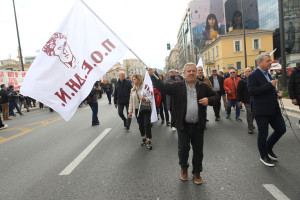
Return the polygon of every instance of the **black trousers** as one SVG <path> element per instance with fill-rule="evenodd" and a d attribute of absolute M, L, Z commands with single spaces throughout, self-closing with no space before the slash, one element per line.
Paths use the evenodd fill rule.
<path fill-rule="evenodd" d="M 144 111 L 140 112 L 138 117 L 137 118 L 138 110 L 137 108 L 135 111 L 135 113 L 139 127 L 140 133 L 143 138 L 146 134 L 146 138 L 152 139 L 151 126 L 151 111 Z"/>
<path fill-rule="evenodd" d="M 122 120 L 125 121 L 127 120 L 127 117 L 125 117 L 123 113 L 124 108 L 125 106 L 127 113 L 126 111 L 127 115 L 126 116 L 128 116 L 128 110 L 129 104 L 118 104 L 118 113 Z"/>
<path fill-rule="evenodd" d="M 215 115 L 216 118 L 220 118 L 221 101 L 221 96 L 222 96 L 220 91 L 219 91 L 215 93 L 219 94 L 218 95 L 218 98 L 213 106 L 213 108 Z"/>
<path fill-rule="evenodd" d="M 193 169 L 192 173 L 194 174 L 198 174 L 203 171 L 202 170 L 203 151 L 203 147 L 204 133 L 203 128 L 201 128 L 197 125 L 191 125 L 185 124 L 183 130 L 178 130 L 177 128 L 178 138 L 178 150 L 179 164 L 183 170 L 187 170 L 189 166 L 188 159 L 189 157 L 190 145 L 192 145 L 193 152 L 193 156 L 192 161 Z"/>

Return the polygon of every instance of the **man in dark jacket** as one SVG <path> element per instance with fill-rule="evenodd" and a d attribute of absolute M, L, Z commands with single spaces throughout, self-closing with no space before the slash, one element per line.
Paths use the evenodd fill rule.
<path fill-rule="evenodd" d="M 193 159 L 192 163 L 193 165 L 193 179 L 196 184 L 202 184 L 202 179 L 199 173 L 202 171 L 203 149 L 204 130 L 206 121 L 205 116 L 205 107 L 208 105 L 213 105 L 217 98 L 216 94 L 207 84 L 196 81 L 197 73 L 196 64 L 192 63 L 187 63 L 184 68 L 184 74 L 185 80 L 183 81 L 168 83 L 163 83 L 158 79 L 153 76 L 153 70 L 149 68 L 149 74 L 153 82 L 157 82 L 156 86 L 160 84 L 161 90 L 163 90 L 172 97 L 173 102 L 172 109 L 174 112 L 174 120 L 178 135 L 178 149 L 179 163 L 181 167 L 181 171 L 180 176 L 183 181 L 187 180 L 189 166 L 188 161 L 190 146 L 192 144 L 193 152 Z"/>
<path fill-rule="evenodd" d="M 212 74 L 209 78 L 210 81 L 213 86 L 215 92 L 218 94 L 219 98 L 217 102 L 213 105 L 213 109 L 215 114 L 216 119 L 214 120 L 218 121 L 220 120 L 220 116 L 221 102 L 221 96 L 225 94 L 225 91 L 223 87 L 224 82 L 224 78 L 221 76 L 217 74 L 217 69 L 215 68 L 212 69 Z"/>
<path fill-rule="evenodd" d="M 123 113 L 124 107 L 126 107 L 127 115 L 125 116 L 128 116 L 128 110 L 130 95 L 131 90 L 132 86 L 131 81 L 125 79 L 125 74 L 124 72 L 120 72 L 119 75 L 119 80 L 115 83 L 114 98 L 114 102 L 115 108 L 118 108 L 118 113 L 124 123 L 124 127 L 128 129 L 129 129 L 129 121 L 127 124 L 127 120 L 125 117 Z"/>
<path fill-rule="evenodd" d="M 258 129 L 258 147 L 260 154 L 260 161 L 267 166 L 274 167 L 274 161 L 278 161 L 278 157 L 274 154 L 273 149 L 274 146 L 286 131 L 286 126 L 283 118 L 281 112 L 277 98 L 282 98 L 282 94 L 277 92 L 275 88 L 276 84 L 276 80 L 271 80 L 271 77 L 268 71 L 271 67 L 272 62 L 271 58 L 269 54 L 260 54 L 257 59 L 258 64 L 258 68 L 250 74 L 247 81 L 247 85 L 250 96 L 251 108 L 256 120 L 257 125 Z M 268 137 L 269 124 L 275 131 Z"/>
<path fill-rule="evenodd" d="M 1 88 L 0 95 L 1 96 L 0 100 L 1 104 L 0 102 L 2 108 L 3 118 L 5 120 L 11 120 L 11 118 L 9 118 L 9 98 L 6 86 L 5 84 L 1 84 Z"/>
<path fill-rule="evenodd" d="M 250 101 L 250 97 L 247 86 L 247 79 L 250 74 L 251 74 L 252 70 L 251 68 L 246 68 L 244 74 L 245 76 L 241 78 L 242 79 L 238 82 L 237 91 L 237 99 L 240 106 L 244 103 L 245 107 L 246 107 L 246 111 L 248 127 L 248 132 L 249 134 L 253 134 L 253 129 L 255 128 L 253 124 L 253 120 L 254 118 L 251 109 Z"/>
<path fill-rule="evenodd" d="M 106 92 L 109 103 L 110 105 L 111 103 L 111 98 L 113 87 L 112 89 L 112 84 L 110 83 L 106 83 L 105 86 L 105 92 Z"/>
<path fill-rule="evenodd" d="M 293 70 L 289 77 L 288 86 L 288 90 L 290 98 L 291 99 L 293 104 L 296 105 L 298 105 L 300 108 L 300 63 L 297 63 L 295 68 Z M 300 128 L 300 119 L 299 121 L 296 125 Z"/>
<path fill-rule="evenodd" d="M 14 108 L 16 108 L 18 113 L 21 115 L 23 115 L 23 114 L 19 108 L 18 103 L 17 105 L 17 101 L 19 97 L 19 92 L 18 92 L 14 90 L 14 86 L 11 85 L 7 90 L 9 97 L 9 115 L 13 116 L 17 116 L 14 113 Z"/>
<path fill-rule="evenodd" d="M 101 89 L 100 84 L 99 84 L 96 82 L 93 87 L 91 91 L 86 100 L 90 107 L 91 107 L 92 113 L 92 126 L 95 126 L 100 124 L 98 118 L 98 104 L 97 99 L 98 101 L 98 95 L 102 94 L 101 93 Z"/>

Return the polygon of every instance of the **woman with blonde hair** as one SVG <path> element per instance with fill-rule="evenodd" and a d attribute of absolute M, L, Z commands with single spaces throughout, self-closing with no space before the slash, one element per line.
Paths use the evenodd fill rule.
<path fill-rule="evenodd" d="M 145 94 L 141 95 L 143 80 L 142 76 L 138 74 L 132 76 L 132 79 L 134 86 L 131 90 L 129 103 L 128 118 L 132 118 L 132 113 L 134 112 L 136 116 L 139 127 L 140 132 L 142 137 L 142 141 L 141 146 L 147 145 L 148 150 L 152 150 L 151 137 L 152 139 L 151 128 L 151 110 L 150 99 L 146 97 L 146 95 Z M 141 108 L 143 107 L 138 114 L 139 105 L 141 100 Z"/>

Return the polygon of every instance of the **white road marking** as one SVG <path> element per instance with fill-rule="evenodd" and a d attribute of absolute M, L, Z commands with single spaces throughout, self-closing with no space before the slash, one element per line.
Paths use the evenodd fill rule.
<path fill-rule="evenodd" d="M 275 185 L 271 184 L 263 184 L 263 188 L 264 186 L 267 191 L 268 189 L 268 193 L 269 192 L 276 198 L 274 199 L 281 200 L 290 200 L 287 196 L 280 191 Z"/>
<path fill-rule="evenodd" d="M 104 130 L 90 145 L 80 154 L 58 175 L 69 175 L 81 162 L 93 149 L 109 132 L 111 129 L 112 128 L 108 128 Z"/>

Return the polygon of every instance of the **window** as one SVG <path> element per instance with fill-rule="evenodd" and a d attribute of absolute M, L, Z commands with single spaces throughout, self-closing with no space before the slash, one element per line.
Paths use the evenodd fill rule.
<path fill-rule="evenodd" d="M 214 52 L 214 48 L 212 48 L 212 60 L 215 60 Z"/>
<path fill-rule="evenodd" d="M 208 62 L 210 62 L 210 54 L 208 50 Z"/>
<path fill-rule="evenodd" d="M 261 45 L 260 44 L 260 39 L 258 38 L 253 38 L 252 40 L 253 50 L 259 50 Z"/>
<path fill-rule="evenodd" d="M 242 65 L 240 61 L 238 62 L 236 62 L 236 67 L 239 71 L 240 70 L 242 69 Z"/>
<path fill-rule="evenodd" d="M 216 47 L 216 57 L 220 56 L 219 55 L 219 50 L 217 45 Z"/>
<path fill-rule="evenodd" d="M 243 51 L 241 50 L 242 48 L 242 44 L 241 40 L 234 40 L 234 52 L 239 52 Z"/>
<path fill-rule="evenodd" d="M 218 72 L 220 70 L 219 65 L 217 65 Z"/>

